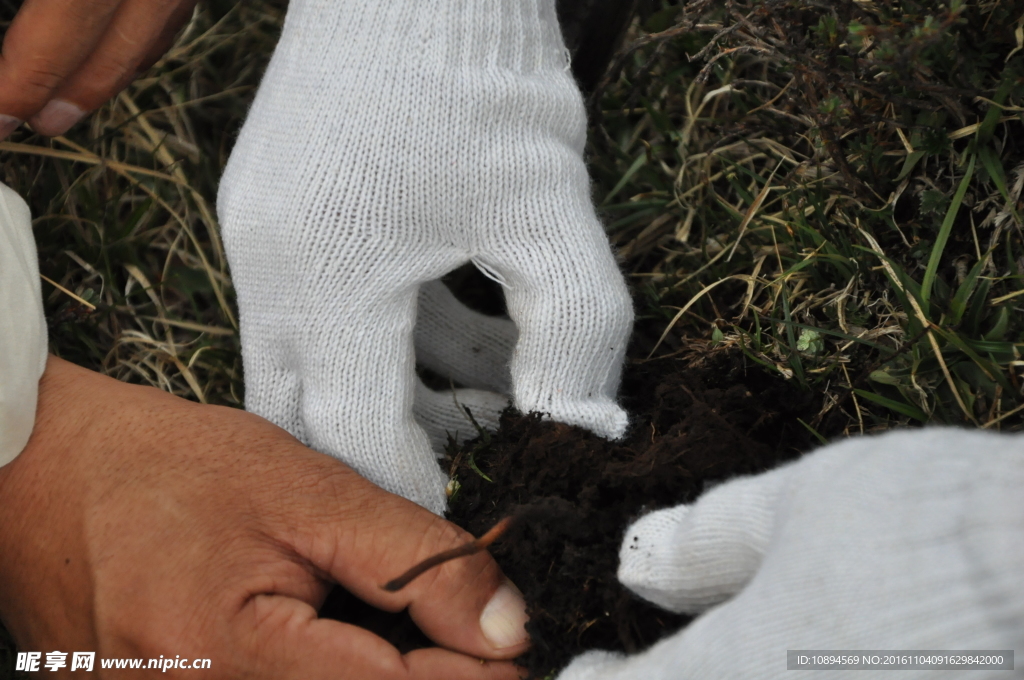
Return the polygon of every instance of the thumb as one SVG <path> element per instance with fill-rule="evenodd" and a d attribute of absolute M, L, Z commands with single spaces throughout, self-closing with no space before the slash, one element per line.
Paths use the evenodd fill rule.
<path fill-rule="evenodd" d="M 514 323 L 508 319 L 484 315 L 463 305 L 441 281 L 431 281 L 422 285 L 419 292 L 414 338 L 417 361 L 436 373 L 468 387 L 500 393 L 508 393 L 510 389 L 509 364 L 518 333 Z"/>
<path fill-rule="evenodd" d="M 634 523 L 627 531 L 620 550 L 619 581 L 643 598 L 671 611 L 695 614 L 726 600 L 740 591 L 759 569 L 772 534 L 779 498 L 792 472 L 793 466 L 786 466 L 761 475 L 737 479 L 714 488 L 695 503 L 650 513 Z"/>
<path fill-rule="evenodd" d="M 501 413 L 509 406 L 509 399 L 502 395 L 482 390 L 466 388 L 436 392 L 426 387 L 417 376 L 415 386 L 413 412 L 415 419 L 427 434 L 434 452 L 443 452 L 450 436 L 457 442 L 467 441 L 478 436 L 480 428 L 491 431 L 498 430 Z"/>
<path fill-rule="evenodd" d="M 412 619 L 426 635 L 441 646 L 480 658 L 509 659 L 521 654 L 528 646 L 526 606 L 517 589 L 506 579 L 488 552 L 452 560 L 424 574 L 398 592 L 386 592 L 381 586 L 424 559 L 474 540 L 472 535 L 414 503 L 380 489 L 336 461 L 318 456 L 331 472 L 307 492 L 290 496 L 294 510 L 280 516 L 281 533 L 300 556 L 367 604 L 392 612 L 408 608 Z"/>

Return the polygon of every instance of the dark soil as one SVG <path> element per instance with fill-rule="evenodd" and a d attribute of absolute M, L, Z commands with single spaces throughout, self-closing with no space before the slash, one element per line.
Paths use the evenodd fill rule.
<path fill-rule="evenodd" d="M 708 483 L 739 475 L 761 472 L 812 447 L 811 435 L 796 419 L 809 420 L 816 410 L 809 394 L 789 382 L 745 364 L 742 354 L 721 354 L 691 368 L 679 360 L 659 360 L 629 367 L 623 384 L 623 401 L 635 419 L 627 440 L 613 443 L 573 427 L 541 420 L 540 416 L 507 413 L 498 432 L 455 453 L 455 476 L 462 485 L 451 504 L 452 520 L 477 535 L 517 506 L 552 496 L 572 502 L 576 514 L 554 513 L 545 520 L 520 524 L 490 549 L 503 569 L 524 593 L 529 605 L 532 648 L 520 661 L 539 678 L 565 665 L 576 655 L 591 648 L 636 652 L 688 623 L 688 618 L 664 612 L 632 595 L 615 580 L 620 542 L 627 525 L 644 512 L 694 500 Z M 473 463 L 493 481 L 489 482 L 471 468 Z"/>
<path fill-rule="evenodd" d="M 543 420 L 537 415 L 505 414 L 498 432 L 449 450 L 449 462 L 461 486 L 450 503 L 451 520 L 478 536 L 521 506 L 552 498 L 565 500 L 540 519 L 536 510 L 490 548 L 498 563 L 523 592 L 529 606 L 532 649 L 518 661 L 540 679 L 565 666 L 576 655 L 591 648 L 635 652 L 684 626 L 689 619 L 652 607 L 623 588 L 616 579 L 619 544 L 628 523 L 647 511 L 694 500 L 709 482 L 761 472 L 812 448 L 813 438 L 797 419 L 808 422 L 818 409 L 813 397 L 794 383 L 767 373 L 737 353 L 716 353 L 698 362 L 664 359 L 628 366 L 621 396 L 634 421 L 626 440 L 613 443 L 576 428 Z M 406 617 L 381 614 L 339 591 L 333 595 L 324 609 L 371 628 L 407 650 L 426 642 Z"/>

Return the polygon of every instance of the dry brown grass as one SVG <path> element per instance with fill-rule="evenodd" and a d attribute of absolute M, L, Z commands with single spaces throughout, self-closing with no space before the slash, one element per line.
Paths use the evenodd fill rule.
<path fill-rule="evenodd" d="M 221 8 L 211 4 L 198 11 L 173 49 L 141 79 L 65 136 L 47 140 L 24 128 L 0 146 L 3 180 L 28 199 L 32 208 L 44 282 L 45 307 L 51 335 L 51 351 L 78 363 L 124 380 L 149 384 L 193 400 L 240 405 L 242 400 L 237 324 L 231 284 L 214 211 L 217 181 L 273 45 L 284 13 L 280 3 L 242 3 Z"/>

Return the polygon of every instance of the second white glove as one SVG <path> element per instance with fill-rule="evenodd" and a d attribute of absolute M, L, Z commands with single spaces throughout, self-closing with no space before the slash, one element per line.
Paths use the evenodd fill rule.
<path fill-rule="evenodd" d="M 1024 436 L 946 429 L 925 429 L 852 439 L 823 448 L 797 462 L 758 476 L 735 480 L 712 489 L 693 505 L 650 513 L 628 529 L 620 553 L 619 581 L 646 599 L 676 612 L 704 613 L 687 628 L 633 658 L 597 651 L 580 656 L 559 676 L 559 680 L 673 680 L 718 678 L 787 679 L 787 650 L 959 650 L 1024 649 L 1024 593 L 1019 584 L 1024 559 Z M 965 671 L 905 670 L 900 678 L 962 678 Z M 985 671 L 985 678 L 1022 677 L 1019 671 Z M 835 671 L 803 671 L 799 677 L 839 677 Z M 891 672 L 856 671 L 857 678 L 891 677 Z"/>

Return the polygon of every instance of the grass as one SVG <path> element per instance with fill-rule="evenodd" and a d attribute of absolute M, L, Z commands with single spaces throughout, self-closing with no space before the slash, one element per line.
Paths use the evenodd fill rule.
<path fill-rule="evenodd" d="M 793 2 L 690 2 L 684 9 L 665 3 L 634 29 L 603 92 L 593 99 L 591 158 L 611 235 L 644 302 L 642 326 L 653 328 L 645 354 L 663 356 L 726 348 L 742 350 L 750 360 L 797 381 L 821 396 L 822 410 L 808 427 L 830 433 L 880 430 L 906 424 L 955 423 L 998 429 L 1020 427 L 1024 409 L 1020 380 L 1024 253 L 1020 201 L 1024 180 L 1024 149 L 1020 145 L 1024 92 L 1024 17 L 1019 3 Z"/>
<path fill-rule="evenodd" d="M 598 201 L 627 272 L 640 294 L 643 323 L 661 340 L 643 351 L 659 355 L 711 348 L 739 348 L 753 360 L 828 396 L 815 426 L 838 413 L 862 430 L 911 422 L 947 422 L 1004 428 L 1022 423 L 1019 377 L 1024 254 L 1019 203 L 1024 181 L 1024 154 L 1018 142 L 1024 101 L 1022 25 L 1010 1 L 971 4 L 836 2 L 824 9 L 804 0 L 721 2 L 702 0 L 681 7 L 664 2 L 635 26 L 592 104 L 590 158 Z M 214 3 L 199 11 L 172 52 L 129 89 L 66 136 L 48 141 L 24 129 L 0 146 L 1 178 L 30 200 L 40 252 L 52 352 L 119 378 L 147 383 L 191 399 L 238 406 L 243 400 L 233 293 L 214 214 L 217 181 L 279 29 L 284 3 Z"/>
<path fill-rule="evenodd" d="M 28 199 L 34 216 L 51 350 L 67 359 L 126 381 L 150 384 L 192 400 L 241 406 L 242 388 L 236 313 L 230 279 L 214 213 L 217 182 L 275 41 L 283 15 L 283 3 L 212 3 L 196 14 L 175 47 L 160 63 L 107 105 L 63 137 L 47 140 L 24 128 L 0 146 L 0 178 Z M 9 3 L 3 9 L 8 22 L 15 8 Z"/>
<path fill-rule="evenodd" d="M 631 30 L 604 83 L 592 98 L 589 154 L 597 201 L 640 305 L 636 351 L 642 356 L 698 357 L 712 351 L 742 351 L 752 362 L 800 383 L 821 398 L 821 412 L 805 425 L 814 433 L 870 432 L 908 424 L 953 423 L 1012 430 L 1023 425 L 1024 257 L 1021 194 L 1024 187 L 1024 17 L 1019 3 L 856 0 L 693 0 L 685 5 L 657 2 Z M 204 3 L 171 53 L 126 91 L 64 137 L 47 140 L 24 128 L 0 146 L 0 178 L 30 200 L 41 260 L 51 351 L 89 368 L 200 401 L 238 406 L 243 402 L 236 310 L 213 207 L 218 179 L 279 30 L 284 2 Z M 0 0 L 0 21 L 8 22 L 18 3 Z"/>

